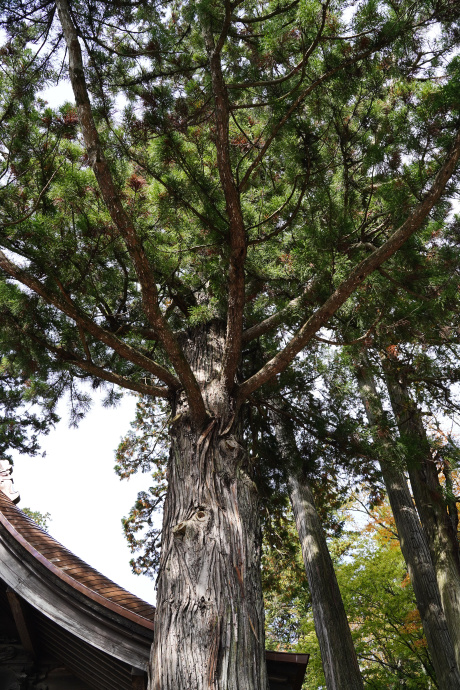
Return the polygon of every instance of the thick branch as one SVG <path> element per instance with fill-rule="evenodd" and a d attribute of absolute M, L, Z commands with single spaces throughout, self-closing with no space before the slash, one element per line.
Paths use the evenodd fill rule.
<path fill-rule="evenodd" d="M 262 81 L 258 81 L 237 83 L 231 83 L 227 84 L 227 89 L 244 89 L 257 87 L 261 87 L 274 86 L 283 83 L 288 80 L 297 73 L 304 66 L 305 62 L 305 58 L 301 58 L 303 59 L 287 74 L 283 76 L 276 79 Z"/>
<path fill-rule="evenodd" d="M 425 198 L 414 210 L 407 220 L 384 244 L 356 266 L 349 275 L 326 301 L 304 324 L 283 350 L 277 353 L 275 357 L 264 365 L 261 370 L 241 385 L 239 389 L 238 399 L 241 403 L 253 392 L 286 368 L 317 332 L 346 301 L 358 286 L 376 269 L 396 252 L 410 236 L 419 230 L 433 207 L 440 199 L 460 157 L 460 130 L 455 137 L 454 144 Z"/>
<path fill-rule="evenodd" d="M 156 283 L 146 254 L 133 225 L 124 208 L 107 163 L 94 120 L 86 84 L 81 49 L 67 0 L 55 0 L 69 54 L 69 74 L 76 101 L 78 115 L 90 164 L 93 170 L 105 203 L 113 221 L 119 230 L 125 242 L 134 265 L 141 287 L 143 305 L 148 319 L 170 359 L 185 389 L 189 403 L 192 417 L 200 425 L 206 417 L 206 411 L 199 387 L 188 362 L 173 333 L 164 318 L 159 307 Z"/>
<path fill-rule="evenodd" d="M 242 336 L 242 343 L 245 345 L 255 339 L 275 329 L 280 325 L 285 323 L 302 309 L 312 295 L 318 282 L 315 279 L 305 290 L 303 294 L 289 302 L 284 308 L 257 324 L 245 330 Z"/>
<path fill-rule="evenodd" d="M 380 267 L 378 268 L 379 273 L 393 284 L 402 290 L 420 300 L 431 302 L 432 298 L 421 294 L 411 290 L 392 277 L 389 273 Z"/>
<path fill-rule="evenodd" d="M 308 171 L 301 189 L 296 205 L 287 221 L 271 232 L 248 242 L 248 245 L 252 246 L 266 242 L 284 232 L 295 219 L 300 209 L 310 177 L 310 169 Z M 285 208 L 290 201 L 295 191 L 296 187 L 297 177 L 296 179 L 291 194 L 285 202 L 269 217 L 260 223 L 248 229 L 249 230 L 269 222 Z"/>
<path fill-rule="evenodd" d="M 0 250 L 0 268 L 13 278 L 21 283 L 43 298 L 47 302 L 69 317 L 94 337 L 115 351 L 122 357 L 152 374 L 168 385 L 173 391 L 180 388 L 180 381 L 165 368 L 148 358 L 134 348 L 120 340 L 113 334 L 99 326 L 84 314 L 74 303 L 70 298 L 60 298 L 52 293 L 39 281 L 13 263 Z"/>
<path fill-rule="evenodd" d="M 329 70 L 319 77 L 305 89 L 301 93 L 288 109 L 286 113 L 277 123 L 257 156 L 249 167 L 239 185 L 241 191 L 245 190 L 249 180 L 256 167 L 259 165 L 268 149 L 275 139 L 278 133 L 309 94 L 325 81 L 339 72 L 368 57 L 385 44 L 383 42 L 376 45 L 372 48 L 366 51 L 359 53 L 354 57 L 344 61 L 341 65 Z M 323 22 L 321 27 L 315 40 L 307 52 L 306 59 L 320 40 L 324 25 L 326 14 L 323 11 Z"/>
<path fill-rule="evenodd" d="M 209 58 L 215 106 L 216 136 L 216 149 L 220 180 L 225 197 L 230 236 L 230 251 L 228 275 L 228 297 L 226 342 L 223 359 L 223 374 L 225 387 L 229 391 L 233 388 L 241 351 L 245 297 L 245 277 L 244 266 L 247 253 L 246 233 L 241 208 L 239 192 L 232 171 L 229 142 L 229 107 L 227 89 L 223 78 L 219 46 L 215 46 L 211 31 L 205 33 L 206 46 Z"/>
<path fill-rule="evenodd" d="M 47 183 L 42 189 L 39 194 L 39 195 L 32 208 L 29 212 L 21 218 L 16 220 L 0 224 L 0 228 L 5 228 L 15 226 L 21 224 L 33 215 L 39 206 L 40 202 L 49 186 L 59 170 L 59 167 L 51 176 Z"/>
<path fill-rule="evenodd" d="M 136 392 L 152 397 L 157 397 L 168 398 L 170 394 L 169 389 L 162 387 L 154 386 L 134 381 L 126 377 L 113 372 L 110 372 L 98 366 L 83 360 L 69 358 L 68 361 L 90 374 L 96 377 L 124 388 Z"/>
<path fill-rule="evenodd" d="M 208 67 L 208 62 L 203 62 L 192 66 L 162 71 L 154 71 L 143 73 L 139 76 L 132 79 L 118 82 L 116 85 L 123 88 L 134 86 L 162 78 L 174 77 L 178 75 L 182 75 L 186 72 L 190 73 Z"/>
<path fill-rule="evenodd" d="M 242 23 L 246 24 L 262 22 L 267 20 L 282 13 L 286 12 L 298 5 L 299 0 L 295 0 L 288 5 L 284 7 L 279 7 L 275 10 L 263 16 L 259 17 L 239 17 L 236 15 L 232 16 L 233 21 Z"/>
<path fill-rule="evenodd" d="M 170 389 L 141 383 L 132 380 L 124 376 L 105 369 L 87 360 L 80 359 L 76 354 L 61 347 L 56 347 L 44 339 L 33 335 L 27 334 L 42 345 L 49 351 L 56 355 L 62 361 L 69 362 L 95 377 L 117 385 L 123 388 L 149 396 L 168 398 L 170 394 Z"/>

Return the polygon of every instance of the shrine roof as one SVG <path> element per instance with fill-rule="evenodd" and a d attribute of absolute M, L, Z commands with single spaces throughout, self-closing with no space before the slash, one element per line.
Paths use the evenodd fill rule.
<path fill-rule="evenodd" d="M 0 525 L 32 556 L 43 566 L 63 582 L 95 602 L 143 627 L 153 630 L 153 622 L 155 611 L 154 607 L 121 587 L 83 561 L 53 538 L 10 501 L 10 499 L 0 490 Z"/>

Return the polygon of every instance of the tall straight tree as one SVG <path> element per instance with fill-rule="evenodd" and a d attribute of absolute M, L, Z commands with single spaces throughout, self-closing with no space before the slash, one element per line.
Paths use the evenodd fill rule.
<path fill-rule="evenodd" d="M 455 648 L 457 664 L 460 664 L 460 558 L 458 536 L 451 521 L 448 509 L 448 502 L 442 488 L 435 461 L 422 419 L 421 411 L 413 399 L 403 372 L 398 364 L 397 358 L 389 353 L 383 353 L 382 360 L 390 401 L 405 451 L 408 472 L 417 509 L 423 527 L 427 536 L 432 559 L 436 573 L 441 599 Z"/>
<path fill-rule="evenodd" d="M 293 428 L 285 418 L 275 412 L 272 416 L 278 446 L 283 466 L 288 468 L 287 486 L 302 550 L 302 554 L 312 599 L 312 606 L 315 628 L 319 643 L 327 690 L 359 690 L 364 687 L 352 638 L 340 591 L 326 539 L 316 507 L 312 490 L 303 470 Z"/>
<path fill-rule="evenodd" d="M 454 645 L 455 631 L 450 632 L 443 607 L 436 577 L 436 573 L 429 551 L 427 539 L 412 500 L 404 473 L 398 465 L 395 448 L 370 366 L 365 353 L 361 353 L 356 359 L 355 370 L 357 382 L 369 422 L 374 434 L 380 439 L 380 466 L 399 537 L 401 549 L 406 563 L 413 587 L 428 646 L 440 688 L 456 688 L 460 682 L 460 672 L 457 665 Z"/>
<path fill-rule="evenodd" d="M 296 0 L 288 3 L 183 1 L 3 0 L 0 22 L 9 36 L 2 50 L 1 141 L 2 349 L 32 380 L 49 372 L 66 372 L 70 383 L 82 377 L 165 399 L 171 410 L 168 494 L 165 502 L 150 690 L 259 690 L 266 687 L 257 488 L 243 439 L 243 420 L 254 393 L 264 385 L 277 386 L 277 378 L 357 289 L 365 299 L 366 278 L 427 223 L 452 183 L 460 154 L 457 86 L 460 69 L 454 56 L 459 36 L 456 3 L 362 0 L 351 14 L 340 0 Z M 53 112 L 35 93 L 47 83 L 69 77 L 75 101 Z M 367 199 L 364 217 L 354 217 L 350 197 L 360 194 Z M 267 360 L 257 368 L 251 351 L 263 337 Z M 359 183 L 350 185 L 351 170 Z"/>

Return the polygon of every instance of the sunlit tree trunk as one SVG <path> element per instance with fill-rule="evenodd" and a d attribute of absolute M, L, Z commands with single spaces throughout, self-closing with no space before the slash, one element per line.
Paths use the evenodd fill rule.
<path fill-rule="evenodd" d="M 427 540 L 411 497 L 405 476 L 395 463 L 392 440 L 389 436 L 384 413 L 371 371 L 364 358 L 356 365 L 355 370 L 360 391 L 370 425 L 378 435 L 381 443 L 380 464 L 382 474 L 398 533 L 401 550 L 407 566 L 431 657 L 439 686 L 443 690 L 460 688 L 460 674 L 456 662 L 454 648 L 442 606 L 435 572 L 428 547 Z"/>
<path fill-rule="evenodd" d="M 413 400 L 404 381 L 398 379 L 390 363 L 384 361 L 387 386 L 393 411 L 398 425 L 400 436 L 407 450 L 406 458 L 409 476 L 416 505 L 422 524 L 428 539 L 428 543 L 435 570 L 443 608 L 454 646 L 458 666 L 460 667 L 460 565 L 459 542 L 450 517 L 434 460 L 419 409 Z"/>
<path fill-rule="evenodd" d="M 172 441 L 169 465 L 169 487 L 164 510 L 162 547 L 152 656 L 150 690 L 266 690 L 267 682 L 264 655 L 264 616 L 260 574 L 261 547 L 257 490 L 252 478 L 247 452 L 243 444 L 241 424 L 233 416 L 232 407 L 220 384 L 223 338 L 222 329 L 217 325 L 208 331 L 194 332 L 194 348 L 188 353 L 195 374 L 201 386 L 210 418 L 204 428 L 197 432 L 189 420 L 187 405 L 181 397 L 176 401 L 171 432 Z"/>
<path fill-rule="evenodd" d="M 315 628 L 319 643 L 327 690 L 358 690 L 364 687 L 340 591 L 321 522 L 315 506 L 314 498 L 308 482 L 301 472 L 288 477 L 289 493 L 302 550 L 302 554 L 312 599 L 312 606 Z M 298 454 L 297 446 L 293 430 L 287 428 L 279 418 L 273 416 L 278 444 L 285 467 L 289 468 Z"/>

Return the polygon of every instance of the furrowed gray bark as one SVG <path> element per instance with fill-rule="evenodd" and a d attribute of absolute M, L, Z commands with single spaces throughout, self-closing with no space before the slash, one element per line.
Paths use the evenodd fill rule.
<path fill-rule="evenodd" d="M 251 477 L 248 455 L 243 445 L 241 425 L 235 419 L 221 374 L 225 339 L 225 324 L 208 325 L 194 332 L 192 341 L 184 344 L 211 416 L 202 430 L 197 432 L 191 422 L 184 393 L 176 400 L 174 420 L 171 429 L 171 448 L 169 466 L 169 487 L 164 509 L 161 556 L 149 690 L 267 690 L 264 647 L 264 614 L 260 577 L 261 546 L 257 489 Z"/>
<path fill-rule="evenodd" d="M 460 688 L 460 674 L 456 661 L 454 648 L 441 602 L 436 576 L 427 541 L 409 491 L 405 476 L 392 460 L 393 446 L 385 421 L 385 414 L 378 395 L 373 377 L 363 354 L 361 362 L 356 365 L 355 370 L 357 381 L 370 426 L 375 430 L 387 453 L 380 453 L 380 467 L 398 532 L 401 550 L 407 566 L 427 641 L 429 651 L 436 674 L 437 681 L 441 690 L 452 690 Z"/>
<path fill-rule="evenodd" d="M 407 464 L 410 481 L 417 509 L 426 534 L 440 593 L 443 608 L 454 647 L 457 663 L 460 669 L 460 564 L 459 543 L 450 518 L 437 470 L 420 412 L 411 395 L 404 381 L 399 379 L 390 362 L 383 360 L 390 400 L 401 438 L 407 449 Z"/>
<path fill-rule="evenodd" d="M 359 690 L 364 687 L 340 591 L 319 516 L 316 510 L 313 494 L 306 478 L 300 474 L 289 473 L 288 482 L 289 493 L 301 545 L 303 559 L 311 594 L 314 623 L 319 642 L 327 690 Z M 286 426 L 275 413 L 272 417 L 275 427 L 277 441 L 284 463 L 288 468 L 292 463 L 292 459 L 299 455 L 293 431 Z"/>

